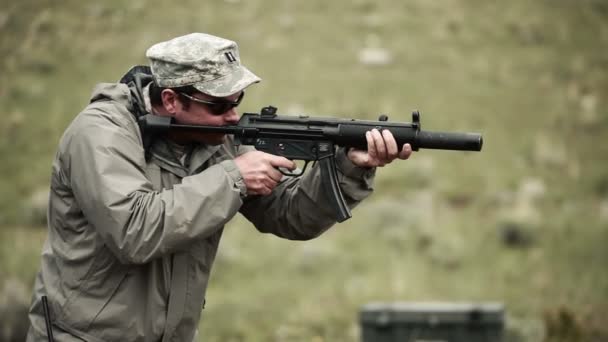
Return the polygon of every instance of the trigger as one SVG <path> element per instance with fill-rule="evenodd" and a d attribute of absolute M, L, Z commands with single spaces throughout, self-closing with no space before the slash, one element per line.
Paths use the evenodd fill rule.
<path fill-rule="evenodd" d="M 281 167 L 277 168 L 284 176 L 297 177 L 302 176 L 306 170 L 309 163 L 309 161 L 305 161 L 304 167 L 300 170 L 297 168 L 293 171 L 290 170 L 286 168 Z M 301 171 L 299 172 L 296 171 Z"/>

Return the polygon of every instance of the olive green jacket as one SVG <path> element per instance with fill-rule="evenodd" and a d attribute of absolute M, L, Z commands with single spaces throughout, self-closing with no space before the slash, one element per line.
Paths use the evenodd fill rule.
<path fill-rule="evenodd" d="M 41 267 L 36 280 L 30 315 L 29 341 L 47 341 L 41 296 L 48 295 L 55 341 L 192 341 L 200 319 L 210 272 L 225 224 L 240 211 L 259 231 L 294 240 L 307 240 L 319 235 L 335 223 L 332 212 L 321 193 L 318 168 L 314 167 L 299 179 L 286 177 L 269 196 L 241 196 L 245 189 L 240 173 L 232 159 L 252 149 L 245 146 L 236 147 L 231 139 L 218 146 L 196 145 L 183 163 L 178 160 L 168 142 L 158 139 L 150 148 L 149 158 L 145 158 L 141 135 L 134 116 L 130 88 L 124 84 L 101 84 L 94 90 L 90 105 L 74 119 L 62 137 L 52 167 L 48 220 L 48 238 L 43 248 Z M 337 157 L 340 186 L 351 208 L 371 193 L 374 171 L 356 168 L 339 149 Z"/>

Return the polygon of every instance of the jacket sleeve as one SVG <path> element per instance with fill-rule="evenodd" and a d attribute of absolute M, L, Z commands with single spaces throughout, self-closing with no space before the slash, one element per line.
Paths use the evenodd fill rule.
<path fill-rule="evenodd" d="M 327 191 L 321 187 L 320 176 L 320 168 L 316 165 L 300 178 L 287 177 L 274 189 L 271 195 L 265 196 L 257 196 L 246 199 L 241 209 L 241 213 L 256 226 L 259 231 L 274 234 L 281 237 L 294 240 L 307 240 L 317 237 L 337 222 L 331 207 L 321 192 Z M 352 209 L 361 201 L 372 193 L 375 169 L 364 169 L 357 167 L 346 157 L 344 149 L 340 148 L 336 154 L 336 160 L 339 184 L 348 206 Z"/>
<path fill-rule="evenodd" d="M 242 203 L 239 190 L 234 180 L 239 174 L 233 161 L 228 160 L 213 166 L 198 174 L 186 177 L 171 190 L 155 191 L 145 173 L 146 163 L 139 133 L 134 120 L 112 116 L 101 110 L 90 110 L 80 114 L 67 130 L 60 144 L 60 160 L 62 169 L 66 171 L 66 180 L 88 224 L 93 227 L 113 253 L 124 263 L 145 263 L 154 258 L 185 248 L 196 239 L 207 237 L 219 229 L 236 214 Z"/>

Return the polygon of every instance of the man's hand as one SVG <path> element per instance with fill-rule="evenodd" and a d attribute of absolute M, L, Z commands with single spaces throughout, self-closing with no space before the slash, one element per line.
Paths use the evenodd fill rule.
<path fill-rule="evenodd" d="M 294 162 L 282 157 L 258 151 L 250 151 L 234 159 L 234 160 L 242 176 L 249 195 L 269 195 L 281 179 L 283 175 L 277 168 L 281 167 L 293 170 L 297 167 Z"/>
<path fill-rule="evenodd" d="M 347 154 L 348 158 L 357 166 L 367 168 L 378 167 L 382 167 L 396 159 L 407 159 L 411 156 L 412 150 L 410 144 L 405 144 L 400 151 L 392 134 L 389 130 L 383 130 L 382 133 L 375 129 L 366 133 L 366 138 L 368 146 L 367 151 L 352 149 L 349 150 Z"/>

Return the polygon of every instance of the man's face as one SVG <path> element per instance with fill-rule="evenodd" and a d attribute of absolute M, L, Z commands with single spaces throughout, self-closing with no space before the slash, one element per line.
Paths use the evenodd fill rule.
<path fill-rule="evenodd" d="M 174 107 L 173 116 L 176 123 L 182 124 L 201 125 L 218 126 L 233 125 L 238 123 L 239 116 L 235 106 L 222 113 L 217 114 L 212 111 L 209 104 L 197 102 L 196 100 L 200 100 L 210 102 L 220 102 L 225 101 L 234 102 L 238 100 L 241 95 L 241 92 L 228 96 L 220 98 L 214 97 L 201 93 L 196 93 L 189 96 L 193 99 L 188 100 L 189 104 L 185 105 L 179 98 L 174 103 Z M 197 142 L 212 145 L 222 144 L 224 140 L 225 134 L 213 133 L 206 133 L 182 131 L 170 133 L 170 137 L 177 141 L 182 143 Z"/>

